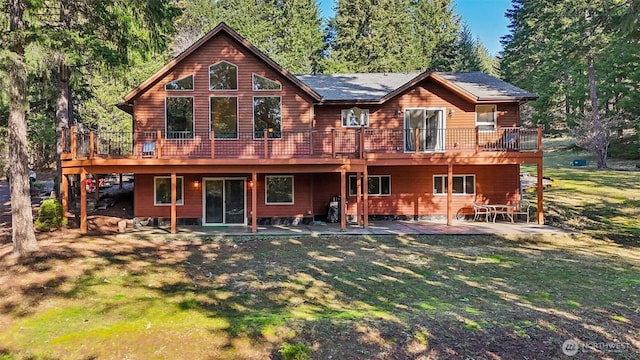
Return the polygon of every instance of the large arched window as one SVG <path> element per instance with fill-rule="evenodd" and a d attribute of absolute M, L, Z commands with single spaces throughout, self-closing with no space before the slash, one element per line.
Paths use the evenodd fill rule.
<path fill-rule="evenodd" d="M 225 61 L 221 61 L 215 64 L 214 64 L 209 67 L 209 90 L 213 91 L 220 90 L 238 90 L 238 81 L 237 66 Z"/>

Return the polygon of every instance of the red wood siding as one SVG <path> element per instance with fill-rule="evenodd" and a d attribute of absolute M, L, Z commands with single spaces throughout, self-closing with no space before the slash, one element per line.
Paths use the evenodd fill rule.
<path fill-rule="evenodd" d="M 182 61 L 169 73 L 138 98 L 134 104 L 134 119 L 135 131 L 154 131 L 161 130 L 164 135 L 165 127 L 165 96 L 194 96 L 194 120 L 196 133 L 208 134 L 209 130 L 209 96 L 238 96 L 238 119 L 240 132 L 251 132 L 253 128 L 253 96 L 282 96 L 282 122 L 283 130 L 309 130 L 312 118 L 312 100 L 302 91 L 249 52 L 241 48 L 230 38 L 223 34 L 213 38 Z M 209 91 L 209 66 L 223 60 L 238 66 L 238 90 L 216 91 Z M 282 91 L 252 91 L 252 77 L 254 73 L 282 83 Z M 165 83 L 184 77 L 194 73 L 194 91 L 165 91 Z"/>
<path fill-rule="evenodd" d="M 313 194 L 310 187 L 312 175 L 308 174 L 294 174 L 294 204 L 270 205 L 265 204 L 265 175 L 258 175 L 257 192 L 258 217 L 311 217 Z M 204 175 L 196 174 L 177 174 L 184 177 L 184 205 L 177 206 L 177 218 L 202 218 L 202 205 L 203 178 L 207 177 L 218 178 L 245 178 L 246 190 L 246 200 L 247 218 L 251 218 L 251 190 L 249 185 L 250 175 L 226 174 L 208 174 Z M 135 175 L 134 205 L 134 217 L 170 217 L 170 206 L 154 206 L 154 175 Z M 197 188 L 194 184 L 196 179 L 200 183 Z M 267 174 L 271 175 L 289 175 L 287 174 Z"/>
<path fill-rule="evenodd" d="M 446 128 L 475 128 L 475 104 L 469 103 L 459 97 L 450 91 L 426 80 L 420 84 L 388 101 L 382 105 L 359 105 L 364 109 L 369 109 L 370 128 L 379 129 L 404 129 L 404 109 L 422 107 L 446 108 Z M 316 121 L 315 130 L 326 130 L 332 128 L 341 128 L 341 110 L 352 107 L 350 105 L 318 105 L 315 109 L 315 117 Z M 504 127 L 517 126 L 518 122 L 519 105 L 515 103 L 503 103 L 497 104 L 498 118 L 498 126 Z M 453 115 L 449 116 L 449 110 L 453 110 Z M 401 111 L 401 115 L 396 115 L 397 110 Z"/>

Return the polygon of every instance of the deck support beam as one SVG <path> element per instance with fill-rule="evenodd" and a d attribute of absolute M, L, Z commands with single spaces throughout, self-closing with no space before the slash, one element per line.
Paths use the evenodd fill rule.
<path fill-rule="evenodd" d="M 453 195 L 453 164 L 449 162 L 448 167 L 447 180 L 448 178 L 447 187 L 447 225 L 452 225 L 453 219 L 453 206 L 452 202 L 453 198 L 452 193 Z"/>
<path fill-rule="evenodd" d="M 69 183 L 67 175 L 63 174 L 61 175 L 59 192 L 60 200 L 62 206 L 63 212 L 63 216 L 67 216 L 66 215 L 68 211 L 68 201 L 69 187 Z"/>
<path fill-rule="evenodd" d="M 364 228 L 368 228 L 369 224 L 368 217 L 369 219 L 368 204 L 368 167 L 365 163 L 364 167 L 363 176 L 364 183 L 367 184 L 366 189 L 363 193 L 363 224 Z"/>
<path fill-rule="evenodd" d="M 543 197 L 544 188 L 543 181 L 543 160 L 541 159 L 536 163 L 537 173 L 537 223 L 540 225 L 544 225 Z"/>
<path fill-rule="evenodd" d="M 357 218 L 357 222 L 360 227 L 364 224 L 361 222 L 362 218 L 361 216 L 362 210 L 362 174 L 361 172 L 357 172 L 356 185 L 356 192 Z"/>
<path fill-rule="evenodd" d="M 85 169 L 82 169 L 80 176 L 80 233 L 85 235 L 88 231 L 87 224 L 87 193 L 86 186 L 87 174 Z"/>
<path fill-rule="evenodd" d="M 250 184 L 251 190 L 251 229 L 252 233 L 257 233 L 257 172 L 252 172 L 252 176 Z"/>
<path fill-rule="evenodd" d="M 174 234 L 176 233 L 177 217 L 177 176 L 174 171 L 171 175 L 171 233 Z M 184 193 L 183 196 L 184 198 Z"/>
<path fill-rule="evenodd" d="M 340 202 L 340 215 L 341 231 L 346 231 L 346 171 L 343 169 L 340 174 L 340 195 L 341 193 Z"/>

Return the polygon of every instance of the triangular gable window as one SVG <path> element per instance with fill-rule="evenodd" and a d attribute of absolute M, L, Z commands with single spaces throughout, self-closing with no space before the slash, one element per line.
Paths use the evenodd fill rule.
<path fill-rule="evenodd" d="M 171 91 L 172 90 L 193 90 L 194 88 L 193 74 L 192 74 L 185 77 L 169 82 L 165 85 L 165 90 Z"/>
<path fill-rule="evenodd" d="M 255 91 L 268 90 L 281 90 L 281 84 L 275 81 L 262 76 L 258 75 L 254 73 L 253 76 L 253 90 Z"/>
<path fill-rule="evenodd" d="M 215 64 L 214 64 L 209 67 L 209 90 L 213 91 L 218 90 L 238 90 L 238 83 L 237 66 L 234 65 L 225 61 L 221 61 Z"/>

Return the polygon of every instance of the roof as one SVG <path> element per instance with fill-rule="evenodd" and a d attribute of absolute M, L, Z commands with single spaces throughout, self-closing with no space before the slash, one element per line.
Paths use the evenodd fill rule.
<path fill-rule="evenodd" d="M 482 72 L 460 72 L 456 73 L 448 72 L 438 72 L 436 74 L 449 81 L 454 85 L 471 94 L 477 97 L 479 101 L 484 100 L 512 99 L 519 100 L 534 100 L 538 98 L 535 94 L 528 92 L 509 83 Z"/>
<path fill-rule="evenodd" d="M 129 103 L 142 94 L 151 87 L 161 80 L 183 60 L 205 43 L 214 37 L 220 34 L 225 34 L 249 51 L 277 72 L 297 86 L 315 100 L 319 101 L 320 97 L 315 91 L 299 80 L 254 46 L 223 22 L 222 22 L 213 29 L 173 59 L 149 78 L 125 96 L 124 101 Z"/>
<path fill-rule="evenodd" d="M 304 82 L 322 96 L 323 101 L 378 101 L 395 90 L 417 77 L 420 73 L 361 73 L 357 74 L 329 74 L 307 75 L 298 75 L 297 78 Z"/>
<path fill-rule="evenodd" d="M 482 72 L 461 72 L 457 73 L 431 72 L 427 71 L 423 73 L 377 73 L 298 75 L 297 78 L 305 83 L 321 96 L 323 102 L 368 102 L 381 103 L 419 82 L 424 79 L 429 78 L 451 90 L 460 94 L 471 101 L 508 101 L 535 100 L 537 96 L 506 82 Z"/>

